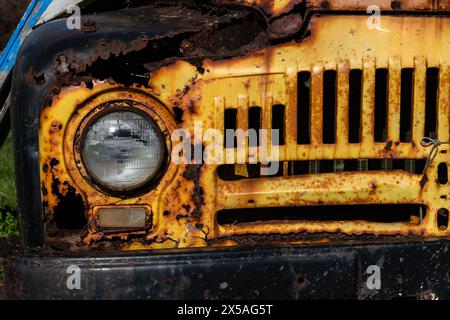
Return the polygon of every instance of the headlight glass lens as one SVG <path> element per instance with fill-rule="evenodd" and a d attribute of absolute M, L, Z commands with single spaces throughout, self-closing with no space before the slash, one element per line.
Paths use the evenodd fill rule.
<path fill-rule="evenodd" d="M 153 120 L 136 112 L 128 111 L 115 111 L 99 117 L 88 129 L 84 137 L 82 153 L 85 165 L 91 177 L 100 185 L 114 191 L 131 191 L 144 185 L 152 179 L 160 169 L 164 155 L 164 143 L 161 132 Z"/>

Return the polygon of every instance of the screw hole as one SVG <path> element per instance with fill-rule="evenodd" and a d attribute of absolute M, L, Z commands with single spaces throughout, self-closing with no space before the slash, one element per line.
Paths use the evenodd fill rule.
<path fill-rule="evenodd" d="M 401 6 L 401 5 L 400 1 L 396 0 L 398 1 L 392 1 L 391 4 L 391 8 L 394 10 L 399 10 Z"/>
<path fill-rule="evenodd" d="M 322 9 L 326 9 L 330 6 L 329 5 L 328 1 L 323 1 L 321 4 Z"/>

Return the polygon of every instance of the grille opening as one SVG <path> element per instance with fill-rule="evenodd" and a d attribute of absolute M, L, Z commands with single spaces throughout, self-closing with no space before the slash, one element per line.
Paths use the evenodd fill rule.
<path fill-rule="evenodd" d="M 388 69 L 383 68 L 376 70 L 375 79 L 375 125 L 374 136 L 375 142 L 387 142 L 387 112 L 388 90 Z"/>
<path fill-rule="evenodd" d="M 256 132 L 257 138 L 256 136 L 256 141 L 253 141 L 249 139 L 249 147 L 255 147 L 260 145 L 260 142 L 259 131 L 261 128 L 261 108 L 259 107 L 250 107 L 248 111 L 248 129 L 254 129 Z"/>
<path fill-rule="evenodd" d="M 293 174 L 296 175 L 302 175 L 309 174 L 309 162 L 311 161 L 294 161 L 293 168 Z"/>
<path fill-rule="evenodd" d="M 316 221 L 320 222 L 327 221 L 360 221 L 384 223 L 389 223 L 402 222 L 417 225 L 422 221 L 426 214 L 426 207 L 418 204 L 372 204 L 368 205 L 341 205 L 319 206 L 304 206 L 261 208 L 229 209 L 217 212 L 217 221 L 219 225 L 236 225 L 259 222 L 280 221 Z"/>
<path fill-rule="evenodd" d="M 425 113 L 425 135 L 432 138 L 436 138 L 437 120 L 437 102 L 438 98 L 439 78 L 439 68 L 428 68 L 426 74 L 426 98 Z"/>
<path fill-rule="evenodd" d="M 438 166 L 438 182 L 440 185 L 444 185 L 448 183 L 448 168 L 446 163 L 445 162 L 441 162 Z"/>
<path fill-rule="evenodd" d="M 284 162 L 278 162 L 278 169 L 276 173 L 270 176 L 263 176 L 266 177 L 277 177 L 284 176 L 284 171 L 283 166 L 284 168 Z M 268 165 L 267 163 L 267 166 L 271 166 L 272 164 L 273 163 L 269 163 Z M 275 161 L 274 163 L 276 163 Z"/>
<path fill-rule="evenodd" d="M 409 173 L 418 174 L 422 174 L 425 167 L 426 159 L 396 159 L 387 158 L 383 159 L 364 159 L 350 160 L 346 164 L 346 171 L 384 171 L 401 170 L 405 171 Z"/>
<path fill-rule="evenodd" d="M 437 225 L 440 230 L 446 230 L 448 229 L 449 217 L 449 212 L 447 209 L 443 208 L 442 208 L 438 210 L 437 219 Z"/>
<path fill-rule="evenodd" d="M 335 132 L 336 126 L 336 84 L 337 72 L 334 70 L 325 70 L 323 77 L 323 127 L 322 125 L 323 133 L 323 144 L 332 144 L 336 142 Z"/>
<path fill-rule="evenodd" d="M 237 109 L 233 109 L 229 108 L 231 109 L 225 109 L 224 116 L 224 127 L 225 131 L 224 138 L 224 142 L 225 148 L 233 148 L 238 145 L 237 144 L 237 138 L 235 135 L 233 140 L 227 138 L 226 130 L 233 129 L 231 130 L 236 130 L 237 128 Z"/>
<path fill-rule="evenodd" d="M 348 117 L 349 121 L 348 126 L 349 124 L 348 138 L 350 143 L 357 143 L 361 142 L 361 111 L 362 77 L 362 70 L 358 69 L 352 69 L 349 74 L 349 106 L 348 110 L 349 112 Z"/>
<path fill-rule="evenodd" d="M 277 130 L 279 135 L 279 139 L 278 143 L 272 139 L 272 143 L 274 146 L 283 145 L 285 144 L 285 131 L 284 127 L 285 119 L 285 106 L 283 105 L 274 105 L 272 108 L 272 129 Z"/>
<path fill-rule="evenodd" d="M 222 165 L 217 168 L 217 173 L 220 179 L 224 181 L 233 181 L 242 179 L 247 177 L 241 176 L 242 175 L 237 175 L 235 171 L 235 165 L 233 164 L 224 164 L 226 165 Z M 248 177 L 249 178 L 259 178 L 260 176 L 260 165 L 259 163 L 257 164 L 247 164 L 247 169 Z"/>
<path fill-rule="evenodd" d="M 400 142 L 411 142 L 412 138 L 412 132 L 411 134 L 412 124 L 412 106 L 413 98 L 414 76 L 414 68 L 406 68 L 401 70 L 401 84 L 400 119 Z"/>
<path fill-rule="evenodd" d="M 288 173 L 289 176 L 294 176 L 310 174 L 329 173 L 352 172 L 379 171 L 384 171 L 401 170 L 409 173 L 418 174 L 422 174 L 425 166 L 426 159 L 337 159 L 335 160 L 315 160 L 289 161 L 289 167 L 293 168 Z M 243 179 L 247 178 L 243 176 L 235 174 L 234 164 L 226 164 L 218 167 L 218 174 L 220 179 L 224 181 L 230 181 Z M 247 164 L 248 178 L 256 178 L 260 178 L 260 164 Z M 283 166 L 284 162 L 280 162 L 278 171 L 275 175 L 266 177 L 283 176 Z"/>
<path fill-rule="evenodd" d="M 380 171 L 401 170 L 416 174 L 421 174 L 424 170 L 426 159 L 344 159 L 342 160 L 334 160 L 294 161 L 294 175 L 299 175 L 311 173 L 323 173 L 346 172 L 371 171 Z M 309 170 L 312 162 L 314 163 L 315 171 Z M 414 163 L 414 166 L 409 167 L 405 164 L 409 162 Z"/>
<path fill-rule="evenodd" d="M 297 144 L 310 144 L 310 83 L 311 73 L 303 71 L 298 73 L 297 80 L 298 87 L 297 100 Z"/>

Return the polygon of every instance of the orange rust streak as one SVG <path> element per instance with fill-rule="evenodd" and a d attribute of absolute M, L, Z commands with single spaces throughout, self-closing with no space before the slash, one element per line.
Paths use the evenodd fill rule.
<path fill-rule="evenodd" d="M 400 141 L 400 91 L 401 69 L 401 63 L 399 57 L 393 57 L 389 59 L 389 79 L 388 112 L 388 140 L 395 142 Z"/>
<path fill-rule="evenodd" d="M 318 145 L 322 144 L 323 140 L 323 70 L 323 64 L 318 63 L 311 66 L 311 80 L 310 84 L 311 98 L 311 113 L 310 115 L 311 119 L 310 123 L 311 137 L 311 145 Z"/>
<path fill-rule="evenodd" d="M 411 234 L 421 234 L 424 232 L 423 227 L 418 226 L 408 223 L 381 223 L 361 221 L 336 221 L 332 222 L 324 221 L 317 222 L 313 221 L 304 222 L 298 221 L 299 222 L 289 221 L 284 222 L 276 221 L 272 221 L 269 223 L 259 222 L 251 223 L 247 223 L 240 225 L 229 225 L 219 227 L 219 231 L 215 238 L 237 235 L 252 234 L 282 234 L 306 232 L 311 233 L 327 232 L 342 233 L 350 235 L 358 235 L 370 233 L 373 234 L 383 234 L 387 235 L 400 234 L 405 236 Z"/>
<path fill-rule="evenodd" d="M 425 57 L 417 57 L 414 62 L 415 65 L 414 78 L 413 115 L 412 120 L 412 130 L 413 132 L 412 137 L 413 141 L 420 141 L 424 135 L 425 129 L 425 107 L 426 75 L 427 63 Z"/>
<path fill-rule="evenodd" d="M 338 64 L 337 77 L 338 75 L 337 84 L 337 100 L 336 119 L 337 117 L 336 142 L 338 147 L 348 143 L 349 129 L 349 125 L 348 121 L 349 117 L 348 111 L 349 91 L 349 61 L 344 61 Z"/>
<path fill-rule="evenodd" d="M 363 66 L 363 76 L 362 99 L 361 111 L 362 125 L 362 134 L 361 136 L 363 145 L 369 145 L 373 144 L 374 140 L 374 120 L 375 98 L 375 58 L 371 58 L 364 61 Z"/>
<path fill-rule="evenodd" d="M 297 98 L 297 71 L 295 67 L 287 71 L 287 79 L 286 96 L 288 97 L 287 102 L 285 108 L 285 133 L 286 157 L 296 157 L 297 133 L 297 121 L 298 117 Z"/>
<path fill-rule="evenodd" d="M 439 91 L 438 112 L 439 115 L 438 120 L 438 136 L 440 140 L 444 141 L 448 141 L 450 138 L 450 66 L 446 63 L 442 63 L 440 67 Z"/>

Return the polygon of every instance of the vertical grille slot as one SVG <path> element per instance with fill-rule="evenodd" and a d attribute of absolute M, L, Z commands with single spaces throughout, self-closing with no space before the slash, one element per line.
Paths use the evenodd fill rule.
<path fill-rule="evenodd" d="M 446 185 L 448 182 L 448 170 L 447 165 L 445 162 L 441 162 L 438 166 L 438 183 L 441 185 Z"/>
<path fill-rule="evenodd" d="M 353 69 L 350 71 L 349 82 L 349 113 L 348 117 L 349 123 L 349 136 L 348 138 L 350 143 L 357 143 L 361 142 L 361 105 L 362 83 L 362 70 L 358 69 Z"/>
<path fill-rule="evenodd" d="M 448 229 L 449 217 L 449 212 L 447 209 L 443 208 L 442 208 L 438 210 L 437 221 L 438 228 L 441 230 L 446 230 Z"/>
<path fill-rule="evenodd" d="M 439 68 L 428 68 L 426 74 L 426 100 L 425 111 L 425 136 L 435 138 L 437 129 L 437 105 L 439 82 Z"/>
<path fill-rule="evenodd" d="M 401 88 L 400 111 L 400 142 L 411 142 L 412 136 L 411 130 L 412 128 L 412 104 L 413 100 L 414 70 L 413 68 L 406 68 L 401 70 Z"/>
<path fill-rule="evenodd" d="M 224 118 L 224 130 L 225 128 L 224 142 L 225 148 L 234 148 L 237 144 L 237 139 L 233 134 L 234 138 L 235 139 L 230 139 L 229 135 L 227 134 L 227 130 L 236 130 L 237 128 L 237 109 L 236 109 L 228 108 L 230 109 L 225 109 Z"/>
<path fill-rule="evenodd" d="M 278 130 L 279 138 L 279 143 L 274 142 L 274 140 L 272 137 L 272 144 L 275 145 L 284 145 L 285 143 L 285 131 L 284 127 L 285 121 L 285 106 L 283 105 L 274 105 L 272 108 L 272 129 L 274 130 Z"/>
<path fill-rule="evenodd" d="M 335 136 L 336 128 L 336 82 L 337 74 L 335 70 L 328 70 L 324 72 L 323 81 L 323 144 L 332 144 L 336 142 L 336 134 Z"/>
<path fill-rule="evenodd" d="M 249 147 L 255 147 L 260 145 L 259 136 L 259 131 L 261 128 L 261 108 L 256 106 L 252 107 L 250 107 L 248 111 L 248 127 L 249 131 L 253 129 L 254 130 L 256 131 L 256 141 L 249 141 Z"/>
<path fill-rule="evenodd" d="M 376 142 L 383 142 L 387 141 L 387 114 L 388 92 L 388 69 L 383 68 L 376 70 L 375 79 L 375 127 L 374 138 Z"/>
<path fill-rule="evenodd" d="M 311 73 L 304 71 L 298 73 L 297 81 L 298 85 L 298 95 L 297 99 L 298 103 L 297 122 L 297 140 L 298 144 L 310 144 L 310 97 Z"/>

